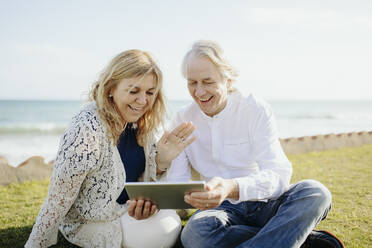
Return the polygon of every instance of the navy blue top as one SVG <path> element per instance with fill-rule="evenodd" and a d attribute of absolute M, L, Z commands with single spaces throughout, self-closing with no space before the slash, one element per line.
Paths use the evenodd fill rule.
<path fill-rule="evenodd" d="M 136 136 L 138 130 L 137 128 L 133 128 L 132 123 L 128 123 L 125 129 L 121 135 L 117 146 L 122 162 L 123 162 L 126 174 L 126 182 L 137 182 L 138 179 L 145 170 L 145 156 L 143 147 L 139 146 L 137 141 Z M 117 200 L 118 204 L 125 204 L 129 198 L 125 188 L 124 189 Z"/>

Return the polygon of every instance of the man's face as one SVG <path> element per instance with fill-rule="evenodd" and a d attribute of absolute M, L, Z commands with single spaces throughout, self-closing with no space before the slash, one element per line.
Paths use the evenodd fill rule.
<path fill-rule="evenodd" d="M 186 72 L 186 76 L 188 83 L 188 88 L 190 94 L 203 112 L 208 116 L 212 117 L 222 111 L 226 105 L 227 101 L 229 82 L 229 80 L 224 79 L 218 71 L 215 65 L 207 58 L 191 56 L 188 62 L 188 67 Z"/>

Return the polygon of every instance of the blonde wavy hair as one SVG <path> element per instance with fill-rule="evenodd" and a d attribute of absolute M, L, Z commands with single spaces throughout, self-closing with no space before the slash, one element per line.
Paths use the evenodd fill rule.
<path fill-rule="evenodd" d="M 126 123 L 124 123 L 116 107 L 112 97 L 110 97 L 110 93 L 122 79 L 143 77 L 152 73 L 156 79 L 156 96 L 149 109 L 137 122 L 138 129 L 137 136 L 138 143 L 142 146 L 158 131 L 160 127 L 164 126 L 164 119 L 166 115 L 165 99 L 162 86 L 163 75 L 157 64 L 148 52 L 139 50 L 129 50 L 121 53 L 114 57 L 100 75 L 97 81 L 93 83 L 92 88 L 89 94 L 89 99 L 96 102 L 99 114 L 105 125 L 107 130 L 108 138 L 112 140 L 117 145 L 119 138 L 125 127 Z"/>
<path fill-rule="evenodd" d="M 199 40 L 194 43 L 190 51 L 188 51 L 183 60 L 181 70 L 182 70 L 182 74 L 186 79 L 187 75 L 188 66 L 190 58 L 194 56 L 197 57 L 204 57 L 209 59 L 216 67 L 221 76 L 225 79 L 229 79 L 235 81 L 239 74 L 237 70 L 231 65 L 224 55 L 224 51 L 216 42 L 207 40 Z M 235 90 L 232 86 L 229 90 L 229 92 Z"/>

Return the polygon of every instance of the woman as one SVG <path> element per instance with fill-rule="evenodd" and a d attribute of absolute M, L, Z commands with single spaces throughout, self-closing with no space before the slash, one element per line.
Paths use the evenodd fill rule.
<path fill-rule="evenodd" d="M 90 95 L 91 101 L 74 118 L 62 137 L 50 183 L 48 195 L 40 211 L 25 247 L 47 247 L 56 243 L 58 228 L 66 239 L 75 245 L 86 247 L 171 247 L 176 240 L 181 228 L 180 219 L 173 210 L 163 210 L 158 212 L 156 206 L 149 201 L 129 201 L 124 188 L 126 181 L 156 181 L 168 167 L 170 163 L 194 138 L 184 141 L 194 129 L 191 123 L 183 123 L 170 133 L 165 133 L 159 142 L 155 145 L 155 135 L 162 123 L 165 113 L 165 106 L 162 88 L 162 73 L 149 54 L 138 50 L 130 50 L 121 53 L 112 60 L 94 85 Z"/>

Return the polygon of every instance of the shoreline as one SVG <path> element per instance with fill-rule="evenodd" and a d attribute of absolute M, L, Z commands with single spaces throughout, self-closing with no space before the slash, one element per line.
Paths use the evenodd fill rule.
<path fill-rule="evenodd" d="M 361 132 L 356 132 L 333 134 L 307 136 L 291 138 L 279 139 L 284 151 L 287 155 L 292 154 L 297 154 L 320 151 L 331 150 L 349 147 L 357 147 L 369 144 L 372 144 L 372 131 L 363 131 Z M 29 158 L 15 167 L 9 164 L 8 160 L 4 157 L 0 157 L 0 185 L 7 185 L 13 183 L 20 183 L 25 181 L 43 179 L 49 178 L 52 172 L 54 160 L 45 163 L 45 159 L 41 156 L 33 156 Z"/>

